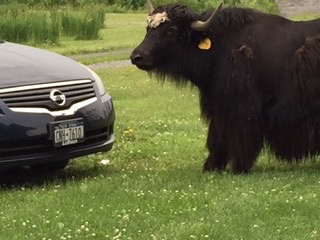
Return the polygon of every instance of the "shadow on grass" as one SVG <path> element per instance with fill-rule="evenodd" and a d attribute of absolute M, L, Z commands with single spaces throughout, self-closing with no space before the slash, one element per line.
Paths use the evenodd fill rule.
<path fill-rule="evenodd" d="M 289 162 L 282 160 L 273 161 L 272 163 L 261 163 L 261 162 L 256 164 L 253 170 L 253 172 L 258 173 L 272 173 L 276 174 L 281 173 L 294 173 L 296 174 L 301 173 L 318 174 L 320 171 L 320 162 L 318 158 L 315 159 L 301 160 Z"/>
<path fill-rule="evenodd" d="M 210 172 L 203 173 L 207 175 L 213 174 L 222 175 L 245 176 L 251 176 L 252 174 L 257 175 L 262 174 L 266 174 L 272 176 L 272 175 L 287 174 L 292 174 L 296 175 L 301 174 L 320 174 L 320 159 L 316 160 L 296 161 L 289 162 L 282 160 L 274 160 L 270 162 L 259 162 L 255 163 L 253 167 L 249 173 L 234 174 L 232 170 L 231 164 L 228 165 L 225 170 L 220 172 L 216 171 Z"/>
<path fill-rule="evenodd" d="M 96 176 L 106 175 L 110 174 L 111 171 L 106 168 L 101 169 L 95 166 L 93 167 L 88 167 L 84 168 L 76 167 L 66 167 L 65 169 L 52 172 L 48 171 L 44 171 L 40 172 L 36 170 L 30 168 L 24 167 L 20 167 L 9 169 L 0 173 L 0 190 L 13 189 L 22 187 L 27 188 L 40 187 L 52 184 L 58 184 L 63 185 L 70 181 L 74 182 L 78 182 L 84 179 L 98 177 Z"/>

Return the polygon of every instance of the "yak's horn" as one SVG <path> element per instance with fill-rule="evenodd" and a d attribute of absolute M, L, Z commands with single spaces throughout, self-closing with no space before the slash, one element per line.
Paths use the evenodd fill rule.
<path fill-rule="evenodd" d="M 154 9 L 152 5 L 151 0 L 147 0 L 147 5 L 148 13 L 151 14 L 153 13 Z"/>
<path fill-rule="evenodd" d="M 216 20 L 222 8 L 223 3 L 221 3 L 215 10 L 209 18 L 204 22 L 199 20 L 191 24 L 191 28 L 196 31 L 200 31 L 203 32 L 208 31 L 213 24 Z M 149 1 L 151 0 L 147 0 Z"/>

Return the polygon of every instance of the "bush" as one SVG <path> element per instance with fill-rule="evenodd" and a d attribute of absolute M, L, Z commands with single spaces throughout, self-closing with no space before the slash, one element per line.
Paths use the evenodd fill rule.
<path fill-rule="evenodd" d="M 29 6 L 36 6 L 41 5 L 47 7 L 67 6 L 78 7 L 82 7 L 94 4 L 95 5 L 99 5 L 103 4 L 109 9 L 116 9 L 116 10 L 125 8 L 127 10 L 133 10 L 144 9 L 146 4 L 146 0 L 0 0 L 0 4 L 17 3 L 21 3 L 26 4 Z M 153 0 L 154 6 L 170 3 L 181 3 L 187 5 L 195 10 L 202 10 L 210 8 L 217 6 L 218 3 L 222 2 L 222 0 Z M 261 10 L 273 12 L 277 10 L 274 0 L 224 0 L 223 2 L 227 5 L 239 5 L 252 7 L 257 8 Z"/>
<path fill-rule="evenodd" d="M 97 39 L 99 38 L 99 29 L 103 28 L 105 19 L 105 12 L 104 8 L 99 8 L 95 7 L 89 8 L 81 8 L 77 9 L 69 7 L 64 9 L 63 11 L 57 11 L 56 7 L 50 10 L 42 8 L 42 9 L 29 8 L 25 5 L 23 6 L 15 4 L 13 5 L 8 5 L 0 9 L 0 16 L 2 20 L 0 23 L 0 38 L 9 41 L 21 43 L 42 44 L 58 44 L 60 35 L 72 36 L 76 39 L 88 40 Z"/>
<path fill-rule="evenodd" d="M 67 36 L 75 36 L 76 39 L 87 40 L 99 39 L 99 30 L 104 26 L 105 16 L 105 10 L 101 9 L 95 9 L 88 11 L 75 11 L 69 10 L 62 14 L 62 22 L 63 34 Z"/>
<path fill-rule="evenodd" d="M 58 42 L 60 30 L 60 26 L 58 17 L 54 13 L 50 13 L 42 11 L 22 11 L 15 9 L 13 9 L 4 14 L 1 15 L 2 20 L 0 23 L 0 38 L 8 41 L 17 42 L 28 42 L 36 44 L 48 43 L 50 44 Z"/>
<path fill-rule="evenodd" d="M 185 5 L 199 11 L 208 9 L 213 8 L 219 4 L 222 0 L 152 0 L 154 6 L 162 5 L 172 3 L 177 3 Z M 224 4 L 228 6 L 228 5 L 235 6 L 245 6 L 259 9 L 264 11 L 273 12 L 277 12 L 277 8 L 274 0 L 252 0 L 254 1 L 248 0 L 224 0 Z M 146 4 L 146 0 L 117 0 L 116 3 L 129 9 L 135 10 L 144 8 Z"/>
<path fill-rule="evenodd" d="M 0 24 L 0 38 L 10 41 L 17 42 L 26 42 L 38 44 L 44 43 L 49 44 L 54 44 L 58 43 L 60 35 L 71 36 L 76 39 L 91 40 L 99 38 L 99 31 L 104 25 L 106 11 L 124 12 L 128 10 L 145 9 L 146 0 L 28 0 L 0 0 L 1 7 L 0 12 L 1 21 Z M 215 8 L 222 0 L 153 0 L 154 6 L 171 3 L 178 3 L 187 5 L 197 11 Z M 278 9 L 273 0 L 224 0 L 225 5 L 238 5 L 250 7 L 269 12 L 277 13 Z"/>

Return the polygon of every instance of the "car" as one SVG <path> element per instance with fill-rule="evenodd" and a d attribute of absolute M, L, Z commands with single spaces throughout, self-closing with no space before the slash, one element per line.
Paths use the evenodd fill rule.
<path fill-rule="evenodd" d="M 5 41 L 0 41 L 0 48 L 0 169 L 4 170 L 12 167 L 23 166 L 29 166 L 35 169 L 55 170 L 64 168 L 71 159 L 99 152 L 110 151 L 115 140 L 114 131 L 115 113 L 111 96 L 107 93 L 101 80 L 97 74 L 87 67 L 67 57 L 38 48 L 28 46 Z"/>

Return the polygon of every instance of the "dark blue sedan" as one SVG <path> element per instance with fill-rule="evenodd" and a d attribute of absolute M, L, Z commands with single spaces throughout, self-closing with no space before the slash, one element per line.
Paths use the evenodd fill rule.
<path fill-rule="evenodd" d="M 70 159 L 98 152 L 110 151 L 114 142 L 114 126 L 115 116 L 111 96 L 106 93 L 101 79 L 90 69 L 64 56 L 39 49 L 7 42 L 0 42 L 0 169 L 5 169 L 14 166 L 29 166 L 40 169 L 56 170 L 65 167 Z"/>

